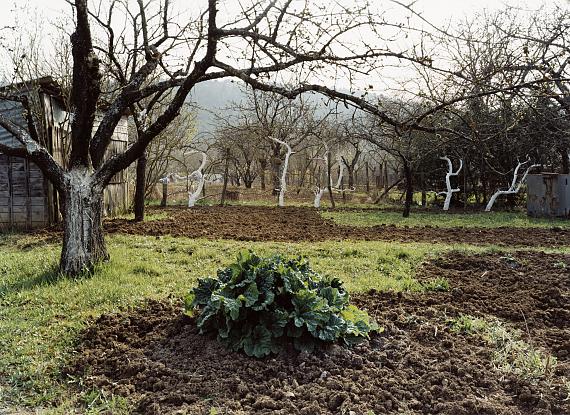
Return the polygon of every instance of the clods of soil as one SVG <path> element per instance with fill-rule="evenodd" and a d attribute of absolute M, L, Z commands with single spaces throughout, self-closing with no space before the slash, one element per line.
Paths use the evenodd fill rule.
<path fill-rule="evenodd" d="M 492 244 L 510 246 L 537 246 L 552 247 L 570 245 L 570 230 L 559 228 L 535 228 L 531 229 L 506 227 L 496 228 L 444 228 L 422 227 L 399 227 L 392 225 L 384 225 L 369 227 L 358 227 L 344 226 L 323 218 L 315 209 L 299 207 L 226 206 L 222 207 L 213 206 L 191 208 L 171 207 L 152 211 L 168 213 L 168 218 L 153 221 L 138 223 L 124 219 L 112 219 L 105 222 L 106 232 L 160 236 L 165 235 L 255 241 L 316 241 L 350 239 L 355 240 L 382 240 L 386 241 L 460 243 L 483 245 Z"/>
<path fill-rule="evenodd" d="M 193 320 L 183 315 L 180 305 L 163 302 L 150 302 L 143 308 L 119 314 L 101 316 L 84 334 L 75 360 L 69 371 L 83 377 L 84 387 L 95 387 L 127 397 L 140 414 L 209 414 L 212 407 L 222 414 L 454 414 L 496 414 L 561 415 L 570 413 L 569 386 L 561 383 L 563 377 L 570 378 L 569 330 L 570 256 L 525 252 L 508 255 L 496 254 L 470 256 L 454 253 L 426 264 L 417 278 L 431 278 L 435 275 L 447 278 L 451 287 L 450 291 L 441 293 L 403 294 L 373 292 L 356 296 L 353 302 L 369 311 L 386 330 L 366 343 L 350 350 L 334 345 L 313 354 L 290 352 L 259 360 L 226 350 L 213 339 L 198 333 Z M 478 335 L 457 333 L 451 330 L 447 321 L 463 313 L 488 318 L 499 318 L 512 329 L 525 329 L 525 339 L 558 358 L 558 363 L 546 379 L 531 380 L 497 369 L 493 363 L 493 348 Z"/>

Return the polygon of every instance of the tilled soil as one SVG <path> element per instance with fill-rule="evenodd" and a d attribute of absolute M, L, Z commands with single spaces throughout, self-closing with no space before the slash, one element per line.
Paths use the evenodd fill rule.
<path fill-rule="evenodd" d="M 355 227 L 339 225 L 330 220 L 325 219 L 314 209 L 298 207 L 288 207 L 284 208 L 251 206 L 228 206 L 224 207 L 167 208 L 156 212 L 166 211 L 170 216 L 165 219 L 139 223 L 123 219 L 113 219 L 105 222 L 106 232 L 161 236 L 165 235 L 256 241 L 316 241 L 350 239 L 355 240 L 374 240 L 414 242 L 466 243 L 483 245 L 494 244 L 508 246 L 537 246 L 552 247 L 570 245 L 570 230 L 558 227 L 525 229 L 508 227 L 494 228 L 452 228 L 418 227 L 399 227 L 391 225 L 383 225 L 371 227 Z"/>
<path fill-rule="evenodd" d="M 373 336 L 370 342 L 350 350 L 335 345 L 311 355 L 291 352 L 260 360 L 226 350 L 213 339 L 198 334 L 194 321 L 182 315 L 181 306 L 167 302 L 150 302 L 146 308 L 113 315 L 102 316 L 85 332 L 71 372 L 84 377 L 84 387 L 97 387 L 129 398 L 139 414 L 208 414 L 213 406 L 222 414 L 351 414 L 383 414 L 387 413 L 464 415 L 471 414 L 570 414 L 569 389 L 559 384 L 563 375 L 570 379 L 570 314 L 570 256 L 517 251 L 506 256 L 499 254 L 470 256 L 454 253 L 426 264 L 417 277 L 421 279 L 442 276 L 449 280 L 452 290 L 443 293 L 401 294 L 372 292 L 354 297 L 354 302 L 369 311 L 386 330 Z M 462 313 L 490 318 L 498 317 L 511 327 L 524 330 L 526 339 L 556 356 L 559 361 L 547 380 L 533 382 L 493 368 L 492 349 L 478 336 L 452 332 L 445 321 Z"/>

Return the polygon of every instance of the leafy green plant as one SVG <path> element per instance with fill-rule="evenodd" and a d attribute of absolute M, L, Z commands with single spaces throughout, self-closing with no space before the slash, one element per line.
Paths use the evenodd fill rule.
<path fill-rule="evenodd" d="M 447 279 L 443 277 L 436 277 L 438 278 L 431 279 L 421 283 L 422 286 L 425 291 L 449 291 L 449 283 Z"/>
<path fill-rule="evenodd" d="M 242 350 L 249 356 L 261 357 L 281 351 L 291 341 L 297 350 L 310 352 L 321 343 L 342 341 L 349 346 L 356 344 L 369 337 L 370 332 L 378 328 L 365 312 L 349 304 L 349 296 L 339 279 L 322 277 L 311 269 L 308 262 L 301 258 L 289 259 L 278 256 L 263 258 L 250 251 L 243 251 L 237 256 L 237 261 L 226 268 L 218 270 L 216 278 L 200 278 L 196 287 L 192 289 L 186 299 L 186 313 L 192 317 L 198 310 L 196 321 L 201 333 L 216 333 L 219 341 L 234 351 Z"/>
<path fill-rule="evenodd" d="M 478 333 L 484 331 L 487 327 L 487 323 L 485 320 L 474 317 L 467 315 L 461 315 L 453 319 L 448 320 L 448 324 L 453 332 L 460 333 L 469 334 L 473 334 Z"/>

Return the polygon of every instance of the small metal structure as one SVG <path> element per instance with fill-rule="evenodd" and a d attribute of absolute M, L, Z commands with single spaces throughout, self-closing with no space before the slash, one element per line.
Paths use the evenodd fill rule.
<path fill-rule="evenodd" d="M 528 192 L 527 201 L 527 215 L 535 217 L 561 217 L 570 218 L 570 174 L 544 173 L 540 174 L 528 174 L 527 179 Z"/>

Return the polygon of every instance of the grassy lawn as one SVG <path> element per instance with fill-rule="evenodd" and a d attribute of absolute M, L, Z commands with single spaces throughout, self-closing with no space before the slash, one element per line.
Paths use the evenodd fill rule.
<path fill-rule="evenodd" d="M 570 228 L 570 220 L 531 218 L 523 212 L 487 212 L 462 214 L 458 213 L 448 214 L 442 213 L 412 212 L 409 218 L 403 218 L 401 212 L 390 212 L 371 210 L 369 211 L 330 211 L 322 213 L 323 217 L 331 219 L 340 224 L 354 226 L 372 226 L 381 224 L 403 226 L 411 226 L 456 227 L 520 227 L 524 228 L 531 227 L 549 228 L 555 226 Z"/>
<path fill-rule="evenodd" d="M 60 406 L 56 413 L 68 413 L 69 408 L 83 398 L 72 397 L 65 384 L 73 379 L 61 379 L 60 371 L 72 354 L 78 333 L 89 321 L 101 314 L 139 305 L 149 298 L 181 298 L 198 277 L 214 274 L 216 269 L 231 262 L 239 249 L 250 248 L 261 254 L 281 253 L 289 255 L 304 255 L 310 258 L 313 268 L 324 274 L 333 274 L 344 280 L 348 289 L 354 292 L 375 288 L 381 290 L 419 290 L 423 288 L 414 280 L 414 270 L 426 257 L 450 250 L 449 246 L 428 244 L 402 244 L 378 242 L 267 243 L 246 243 L 234 241 L 213 241 L 166 237 L 162 238 L 114 235 L 107 238 L 112 260 L 98 267 L 93 274 L 75 280 L 59 276 L 56 269 L 60 246 L 34 237 L 11 235 L 0 238 L 0 403 L 40 407 Z"/>

